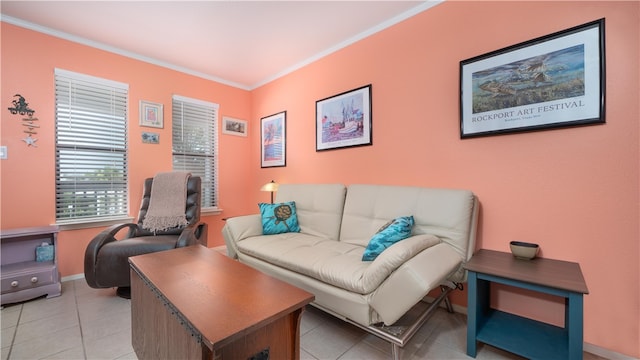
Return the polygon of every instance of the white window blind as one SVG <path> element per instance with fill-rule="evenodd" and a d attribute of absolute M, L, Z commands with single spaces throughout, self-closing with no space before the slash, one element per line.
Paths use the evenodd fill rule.
<path fill-rule="evenodd" d="M 58 223 L 104 220 L 128 216 L 127 126 L 128 85 L 112 81 L 58 69 L 55 69 L 56 184 L 56 219 Z"/>
<path fill-rule="evenodd" d="M 201 100 L 187 98 L 182 96 L 174 95 L 172 102 L 172 128 L 173 170 L 188 171 L 194 176 L 202 177 L 202 191 L 201 208 L 217 208 L 217 122 L 219 105 Z"/>

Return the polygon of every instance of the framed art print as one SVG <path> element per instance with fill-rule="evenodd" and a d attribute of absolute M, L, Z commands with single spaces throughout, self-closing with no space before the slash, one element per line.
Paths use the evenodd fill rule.
<path fill-rule="evenodd" d="M 140 121 L 139 125 L 147 127 L 159 128 L 163 128 L 163 104 L 150 102 L 142 100 L 140 102 Z"/>
<path fill-rule="evenodd" d="M 460 62 L 460 134 L 461 138 L 591 124 L 604 123 L 605 79 L 604 19 L 595 21 L 465 60 Z"/>
<path fill-rule="evenodd" d="M 243 120 L 236 119 L 224 116 L 223 118 L 222 129 L 222 133 L 225 134 L 246 137 L 248 128 L 247 126 L 247 122 Z"/>
<path fill-rule="evenodd" d="M 261 118 L 261 168 L 274 167 L 279 167 L 286 166 L 286 110 L 263 118 Z"/>
<path fill-rule="evenodd" d="M 150 132 L 142 132 L 141 137 L 143 143 L 152 144 L 159 144 L 159 135 L 158 133 Z"/>
<path fill-rule="evenodd" d="M 320 100 L 316 102 L 316 151 L 328 150 L 348 147 L 370 145 L 372 144 L 371 95 L 371 84 L 355 89 Z"/>

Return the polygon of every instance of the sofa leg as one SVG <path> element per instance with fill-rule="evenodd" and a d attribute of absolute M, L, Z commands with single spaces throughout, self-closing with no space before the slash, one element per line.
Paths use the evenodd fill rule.
<path fill-rule="evenodd" d="M 399 360 L 399 356 L 400 348 L 397 344 L 393 343 L 392 344 L 392 359 L 395 360 Z"/>
<path fill-rule="evenodd" d="M 444 297 L 444 301 L 447 311 L 450 313 L 454 313 L 454 311 L 450 300 L 448 294 Z M 447 291 L 445 287 L 441 285 L 441 289 L 443 293 L 446 291 Z"/>

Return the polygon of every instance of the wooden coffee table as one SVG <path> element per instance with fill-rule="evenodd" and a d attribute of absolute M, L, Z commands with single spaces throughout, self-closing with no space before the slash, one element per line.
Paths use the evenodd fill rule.
<path fill-rule="evenodd" d="M 203 246 L 196 245 L 183 248 L 132 257 L 129 260 L 131 267 L 132 344 L 138 359 L 299 359 L 300 338 L 299 329 L 303 307 L 315 299 L 312 294 L 269 276 Z"/>

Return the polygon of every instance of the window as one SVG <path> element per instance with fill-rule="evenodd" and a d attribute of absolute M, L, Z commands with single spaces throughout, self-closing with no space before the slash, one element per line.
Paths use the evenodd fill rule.
<path fill-rule="evenodd" d="M 61 224 L 110 220 L 128 216 L 127 130 L 127 113 L 128 85 L 63 70 L 55 69 L 55 111 L 56 183 L 56 221 Z"/>
<path fill-rule="evenodd" d="M 202 208 L 217 208 L 217 121 L 219 104 L 174 95 L 172 102 L 172 125 L 173 169 L 190 172 L 194 176 L 202 177 L 202 197 L 201 204 Z"/>

